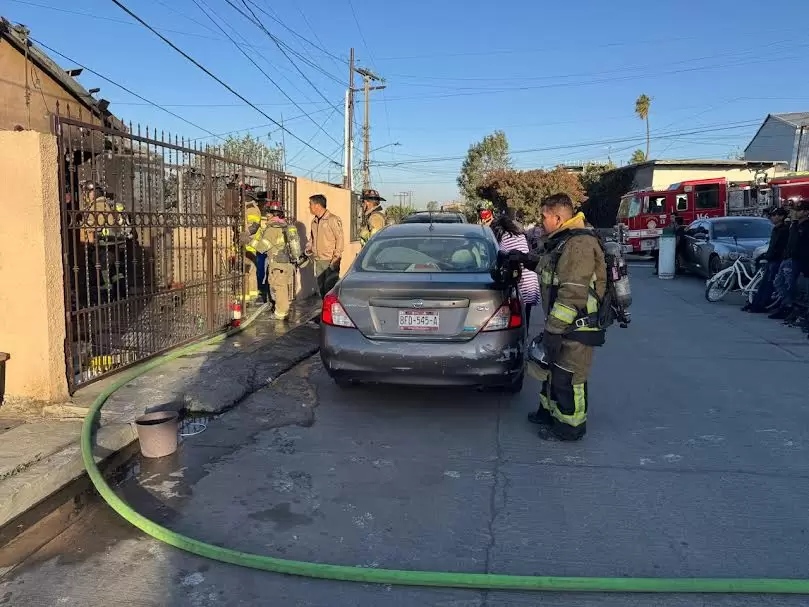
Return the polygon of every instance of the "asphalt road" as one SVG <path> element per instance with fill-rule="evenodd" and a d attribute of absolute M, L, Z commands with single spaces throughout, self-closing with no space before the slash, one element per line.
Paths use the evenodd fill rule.
<path fill-rule="evenodd" d="M 369 567 L 578 576 L 809 577 L 809 510 L 809 342 L 803 334 L 761 317 L 741 313 L 736 303 L 708 304 L 699 279 L 656 280 L 647 267 L 634 267 L 634 321 L 629 330 L 611 329 L 607 346 L 598 352 L 591 384 L 591 411 L 586 440 L 575 444 L 544 443 L 524 418 L 536 405 L 536 383 L 528 382 L 521 396 L 507 396 L 463 390 L 363 387 L 341 391 L 332 384 L 315 357 L 211 423 L 204 433 L 186 440 L 176 458 L 142 463 L 120 490 L 137 508 L 175 530 L 219 545 L 289 558 Z M 809 597 L 540 594 L 425 589 L 317 581 L 252 571 L 196 558 L 150 540 L 101 505 L 87 509 L 77 524 L 0 580 L 0 605 L 161 606 L 475 606 L 582 605 L 587 606 L 808 605 Z"/>

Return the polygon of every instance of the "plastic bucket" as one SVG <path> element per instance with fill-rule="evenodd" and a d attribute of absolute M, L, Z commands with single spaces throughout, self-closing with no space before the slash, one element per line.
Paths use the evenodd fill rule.
<path fill-rule="evenodd" d="M 136 428 L 140 444 L 141 453 L 148 458 L 158 458 L 172 454 L 177 450 L 178 442 L 178 422 L 179 414 L 175 411 L 159 411 L 142 415 L 135 420 Z"/>
<path fill-rule="evenodd" d="M 7 353 L 0 352 L 0 405 L 2 405 L 4 398 L 5 388 L 6 362 L 10 359 L 10 355 Z"/>

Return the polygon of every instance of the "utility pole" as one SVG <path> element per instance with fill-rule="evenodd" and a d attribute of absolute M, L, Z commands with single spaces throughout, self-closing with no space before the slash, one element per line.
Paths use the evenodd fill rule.
<path fill-rule="evenodd" d="M 363 148 L 363 158 L 362 169 L 363 189 L 370 189 L 370 92 L 374 90 L 381 90 L 387 87 L 383 84 L 381 85 L 371 86 L 371 82 L 384 82 L 384 79 L 378 76 L 369 70 L 364 68 L 358 68 L 354 70 L 363 77 L 364 107 Z"/>
<path fill-rule="evenodd" d="M 350 48 L 349 75 L 349 82 L 348 89 L 346 93 L 345 112 L 345 128 L 343 185 L 349 191 L 353 191 L 353 131 L 354 99 L 354 74 L 355 70 L 354 63 L 355 59 L 354 54 L 354 48 Z"/>

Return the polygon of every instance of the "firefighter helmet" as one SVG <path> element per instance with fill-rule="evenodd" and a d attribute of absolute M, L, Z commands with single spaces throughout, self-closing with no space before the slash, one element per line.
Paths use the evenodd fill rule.
<path fill-rule="evenodd" d="M 276 214 L 281 215 L 284 211 L 283 206 L 280 201 L 271 200 L 267 202 L 264 206 L 265 213 L 272 214 Z"/>

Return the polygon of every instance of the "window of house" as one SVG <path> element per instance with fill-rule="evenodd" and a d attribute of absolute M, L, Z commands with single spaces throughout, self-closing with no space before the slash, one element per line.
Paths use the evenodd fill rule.
<path fill-rule="evenodd" d="M 709 184 L 705 185 L 699 185 L 695 186 L 695 209 L 700 210 L 715 209 L 719 208 L 719 184 Z"/>

